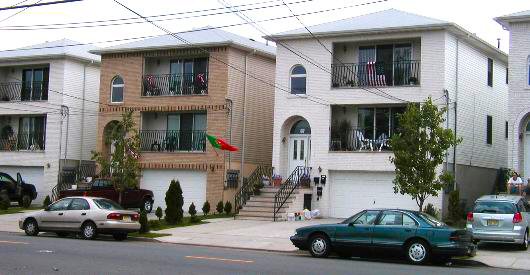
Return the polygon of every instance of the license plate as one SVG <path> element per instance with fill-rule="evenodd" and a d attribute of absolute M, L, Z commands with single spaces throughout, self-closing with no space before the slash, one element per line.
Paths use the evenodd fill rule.
<path fill-rule="evenodd" d="M 131 217 L 129 216 L 123 216 L 123 221 L 130 222 L 131 221 Z"/>
<path fill-rule="evenodd" d="M 487 220 L 487 225 L 490 226 L 498 226 L 499 222 L 498 220 Z"/>

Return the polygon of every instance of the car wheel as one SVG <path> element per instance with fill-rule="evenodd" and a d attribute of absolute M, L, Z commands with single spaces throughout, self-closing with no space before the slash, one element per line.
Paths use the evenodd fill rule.
<path fill-rule="evenodd" d="M 153 204 L 151 200 L 149 199 L 145 199 L 143 202 L 143 210 L 147 213 L 151 213 L 153 206 Z"/>
<path fill-rule="evenodd" d="M 37 220 L 31 219 L 29 220 L 27 220 L 24 224 L 24 230 L 27 236 L 34 236 L 38 235 L 39 231 L 38 225 L 36 221 Z"/>
<path fill-rule="evenodd" d="M 529 236 L 528 229 L 525 233 L 523 241 L 524 242 L 520 245 L 520 249 L 523 250 L 527 250 L 529 245 L 528 234 Z"/>
<path fill-rule="evenodd" d="M 430 255 L 429 248 L 429 247 L 424 241 L 420 240 L 413 240 L 407 245 L 406 250 L 406 255 L 408 260 L 413 264 L 423 264 L 428 261 Z"/>
<path fill-rule="evenodd" d="M 96 238 L 97 234 L 97 229 L 96 225 L 92 222 L 86 222 L 82 227 L 81 229 L 82 237 L 87 240 L 92 240 Z"/>
<path fill-rule="evenodd" d="M 331 245 L 329 240 L 326 236 L 318 234 L 320 235 L 318 235 L 313 236 L 310 240 L 310 245 L 309 250 L 312 256 L 315 257 L 323 258 L 328 256 L 331 250 Z"/>
<path fill-rule="evenodd" d="M 127 239 L 128 234 L 126 233 L 115 233 L 114 232 L 113 237 L 116 241 L 122 241 Z"/>
<path fill-rule="evenodd" d="M 56 232 L 57 236 L 60 237 L 66 237 L 70 234 L 67 232 Z"/>

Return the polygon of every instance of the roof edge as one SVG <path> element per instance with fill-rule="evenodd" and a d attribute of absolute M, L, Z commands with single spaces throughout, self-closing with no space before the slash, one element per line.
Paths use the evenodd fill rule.
<path fill-rule="evenodd" d="M 506 16 L 494 17 L 496 18 L 492 19 L 501 25 L 506 29 L 509 29 L 510 25 L 510 23 L 519 22 L 530 21 L 530 15 L 520 15 L 518 16 Z"/>
<path fill-rule="evenodd" d="M 68 58 L 83 62 L 85 62 L 94 63 L 99 65 L 102 61 L 83 57 L 77 55 L 67 54 L 62 53 L 64 54 L 55 54 L 39 55 L 11 57 L 6 57 L 4 58 L 0 57 L 0 63 L 2 62 L 25 61 L 32 60 L 53 59 Z"/>

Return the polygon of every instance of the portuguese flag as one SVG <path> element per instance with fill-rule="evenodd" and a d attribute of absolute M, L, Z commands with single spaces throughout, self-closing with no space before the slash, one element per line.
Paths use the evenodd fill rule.
<path fill-rule="evenodd" d="M 229 144 L 225 141 L 222 139 L 206 134 L 206 137 L 213 147 L 221 150 L 234 151 L 238 151 L 238 148 Z"/>

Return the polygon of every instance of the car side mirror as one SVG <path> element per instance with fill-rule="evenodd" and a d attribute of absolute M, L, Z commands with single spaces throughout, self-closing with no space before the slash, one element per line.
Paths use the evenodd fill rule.
<path fill-rule="evenodd" d="M 348 226 L 353 227 L 354 227 L 354 223 L 352 222 L 351 221 L 348 225 Z"/>

